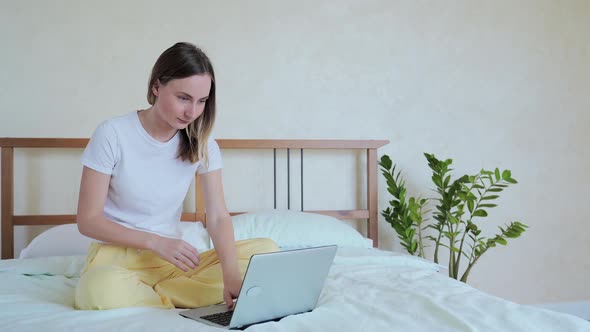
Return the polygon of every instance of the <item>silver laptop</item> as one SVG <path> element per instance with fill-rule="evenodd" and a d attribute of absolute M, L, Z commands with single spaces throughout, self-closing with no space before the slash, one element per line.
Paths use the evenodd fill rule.
<path fill-rule="evenodd" d="M 327 246 L 283 251 L 253 255 L 250 259 L 240 292 L 233 311 L 228 311 L 227 306 L 222 304 L 182 311 L 180 315 L 217 327 L 229 329 L 243 328 L 253 324 L 276 320 L 286 316 L 310 311 L 315 308 L 338 246 Z"/>

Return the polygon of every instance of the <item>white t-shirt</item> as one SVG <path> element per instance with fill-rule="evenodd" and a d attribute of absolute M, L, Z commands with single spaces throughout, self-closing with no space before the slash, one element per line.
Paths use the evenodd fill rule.
<path fill-rule="evenodd" d="M 218 144 L 211 137 L 208 142 L 209 167 L 207 169 L 199 162 L 193 164 L 188 161 L 182 161 L 176 158 L 180 141 L 180 132 L 167 142 L 158 141 L 148 134 L 141 124 L 137 111 L 105 121 L 98 126 L 91 138 L 82 156 L 81 161 L 83 165 L 102 173 L 111 175 L 110 183 L 104 209 L 104 217 L 127 227 L 158 234 L 166 237 L 181 238 L 179 223 L 182 211 L 182 204 L 197 170 L 201 174 L 222 168 L 222 159 Z"/>

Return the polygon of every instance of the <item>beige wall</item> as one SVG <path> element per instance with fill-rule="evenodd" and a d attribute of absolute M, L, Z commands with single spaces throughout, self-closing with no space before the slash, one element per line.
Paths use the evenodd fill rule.
<path fill-rule="evenodd" d="M 85 1 L 0 1 L 1 79 L 0 88 L 0 136 L 35 137 L 89 137 L 99 121 L 145 106 L 146 79 L 157 56 L 169 45 L 182 39 L 202 45 L 213 60 L 218 77 L 219 111 L 215 132 L 218 138 L 293 138 L 388 139 L 392 142 L 379 152 L 388 154 L 404 169 L 411 191 L 429 194 L 430 175 L 422 153 L 427 152 L 455 160 L 456 174 L 494 167 L 509 168 L 520 183 L 505 193 L 484 227 L 490 231 L 509 220 L 520 220 L 531 227 L 523 237 L 487 253 L 472 273 L 471 284 L 493 294 L 523 303 L 589 300 L 590 209 L 585 193 L 589 180 L 590 157 L 587 146 L 590 123 L 590 1 L 338 1 L 229 1 Z M 80 169 L 78 161 L 80 151 L 57 151 L 58 159 L 39 152 L 17 152 L 16 213 L 74 213 Z M 329 160 L 319 156 L 306 165 L 307 180 L 306 207 L 348 208 L 363 197 L 352 190 L 362 185 L 362 179 L 328 177 L 325 173 L 362 171 L 362 161 L 355 155 L 336 153 Z M 271 155 L 262 153 L 259 157 L 269 161 L 260 167 L 239 154 L 227 153 L 225 180 L 228 204 L 233 210 L 272 207 Z M 380 239 L 383 248 L 401 250 L 388 223 L 380 223 Z M 17 253 L 39 229 L 17 229 Z M 389 198 L 384 183 L 380 178 L 380 210 L 386 207 Z M 251 176 L 242 176 L 241 167 L 259 167 Z M 269 189 L 252 195 L 257 186 Z"/>

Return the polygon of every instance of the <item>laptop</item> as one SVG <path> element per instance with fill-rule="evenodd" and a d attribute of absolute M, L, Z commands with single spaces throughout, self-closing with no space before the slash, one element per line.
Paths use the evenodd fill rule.
<path fill-rule="evenodd" d="M 336 245 L 281 251 L 270 253 L 256 254 L 251 257 L 242 284 L 241 289 L 232 311 L 228 311 L 225 303 L 182 311 L 178 313 L 184 317 L 196 320 L 212 326 L 228 329 L 242 329 L 254 324 L 271 321 L 275 321 L 287 316 L 311 311 L 315 308 L 337 249 Z"/>

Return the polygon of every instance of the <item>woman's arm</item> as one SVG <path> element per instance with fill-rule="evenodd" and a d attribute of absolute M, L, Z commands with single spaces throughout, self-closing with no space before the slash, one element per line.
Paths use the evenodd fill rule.
<path fill-rule="evenodd" d="M 230 309 L 233 305 L 232 299 L 238 296 L 241 285 L 242 279 L 238 264 L 232 220 L 226 206 L 223 189 L 222 176 L 222 170 L 218 169 L 201 175 L 202 188 L 207 216 L 207 229 L 212 239 L 220 261 L 223 273 L 224 289 L 224 300 Z"/>
<path fill-rule="evenodd" d="M 189 244 L 181 240 L 167 238 L 154 234 L 125 227 L 104 217 L 104 206 L 107 196 L 110 179 L 110 175 L 101 173 L 84 166 L 82 174 L 78 204 L 77 223 L 80 234 L 102 241 L 126 247 L 152 250 L 159 256 L 187 272 L 187 266 L 194 269 L 199 262 L 198 252 Z"/>

